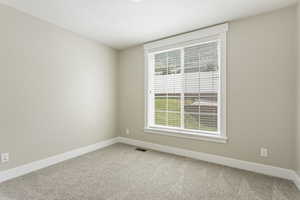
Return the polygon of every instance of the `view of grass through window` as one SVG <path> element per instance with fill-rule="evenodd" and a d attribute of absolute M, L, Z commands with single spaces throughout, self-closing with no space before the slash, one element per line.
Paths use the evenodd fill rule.
<path fill-rule="evenodd" d="M 175 127 L 181 127 L 181 97 L 176 97 L 156 96 L 155 101 L 155 124 L 164 126 Z M 217 119 L 215 115 L 211 115 L 210 113 L 204 113 L 200 114 L 193 112 L 187 112 L 190 111 L 203 110 L 203 111 L 207 110 L 217 112 L 216 108 L 213 109 L 202 106 L 202 108 L 199 106 L 192 106 L 196 102 L 194 97 L 185 97 L 185 110 L 187 111 L 184 115 L 184 128 L 189 129 L 200 130 L 213 131 L 217 131 L 215 123 Z"/>

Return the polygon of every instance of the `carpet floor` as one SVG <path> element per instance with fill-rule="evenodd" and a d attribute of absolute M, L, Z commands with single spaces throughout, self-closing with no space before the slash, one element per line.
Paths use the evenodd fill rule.
<path fill-rule="evenodd" d="M 100 150 L 35 172 L 0 184 L 0 200 L 300 200 L 300 193 L 292 182 L 285 180 L 236 169 L 214 164 L 150 150 L 146 152 L 135 151 L 135 147 L 122 144 L 116 144 Z"/>

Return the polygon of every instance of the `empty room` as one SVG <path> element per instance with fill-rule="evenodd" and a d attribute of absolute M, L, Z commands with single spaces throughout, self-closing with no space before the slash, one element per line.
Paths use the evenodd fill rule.
<path fill-rule="evenodd" d="M 104 0 L 0 0 L 0 200 L 300 200 L 300 1 L 296 0 Z"/>

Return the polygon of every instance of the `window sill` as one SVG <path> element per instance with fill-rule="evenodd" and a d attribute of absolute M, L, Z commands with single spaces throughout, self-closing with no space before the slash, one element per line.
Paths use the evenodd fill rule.
<path fill-rule="evenodd" d="M 215 135 L 210 135 L 206 133 L 200 133 L 202 132 L 196 133 L 195 133 L 187 131 L 175 130 L 165 129 L 161 128 L 147 127 L 148 128 L 144 128 L 144 132 L 147 133 L 151 133 L 164 135 L 178 137 L 190 139 L 201 140 L 212 142 L 223 143 L 227 143 L 228 138 L 223 136 Z"/>

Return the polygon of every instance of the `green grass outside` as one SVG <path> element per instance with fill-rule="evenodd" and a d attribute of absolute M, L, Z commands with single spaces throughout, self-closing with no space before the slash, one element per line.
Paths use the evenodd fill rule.
<path fill-rule="evenodd" d="M 156 98 L 155 101 L 155 124 L 158 125 L 177 127 L 181 127 L 180 102 L 180 97 L 173 97 L 168 99 L 168 100 L 164 97 L 160 97 L 162 98 Z M 199 115 L 185 113 L 185 128 L 189 129 L 198 130 L 213 131 L 217 131 L 217 129 L 212 127 L 207 126 L 203 124 L 199 124 Z M 190 104 L 193 102 L 186 102 L 186 104 Z M 168 120 L 167 118 L 166 120 L 167 116 L 168 114 Z M 172 112 L 167 112 L 170 111 Z"/>

